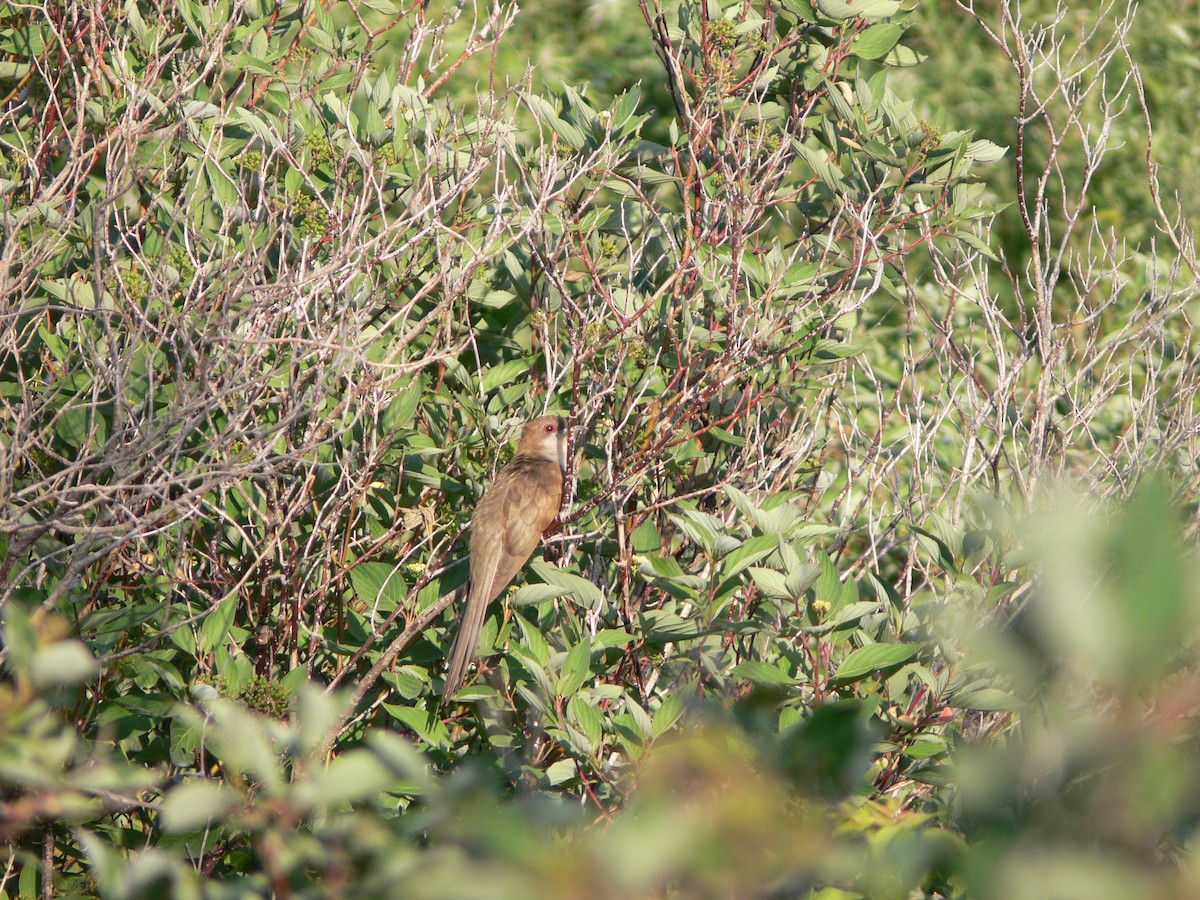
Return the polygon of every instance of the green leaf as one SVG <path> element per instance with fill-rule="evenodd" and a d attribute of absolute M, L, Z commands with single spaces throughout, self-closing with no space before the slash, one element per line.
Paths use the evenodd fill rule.
<path fill-rule="evenodd" d="M 882 18 L 894 15 L 900 10 L 902 0 L 815 0 L 816 8 L 823 14 L 833 19 L 840 20 L 855 18 Z"/>
<path fill-rule="evenodd" d="M 523 645 L 526 652 L 531 659 L 540 665 L 545 665 L 550 656 L 550 646 L 538 627 L 520 614 L 514 614 L 513 617 L 521 629 L 523 636 Z"/>
<path fill-rule="evenodd" d="M 819 554 L 818 559 L 820 573 L 815 589 L 816 600 L 827 602 L 830 606 L 830 612 L 838 612 L 846 603 L 847 595 L 838 573 L 831 559 L 825 554 Z"/>
<path fill-rule="evenodd" d="M 927 58 L 924 54 L 920 54 L 906 46 L 897 44 L 882 60 L 887 66 L 900 67 L 910 67 L 918 65 Z"/>
<path fill-rule="evenodd" d="M 386 612 L 394 610 L 406 599 L 408 587 L 396 566 L 380 562 L 368 561 L 357 563 L 350 571 L 350 580 L 355 592 L 367 607 L 368 613 L 377 609 Z"/>
<path fill-rule="evenodd" d="M 946 753 L 948 749 L 947 743 L 941 738 L 934 737 L 917 741 L 904 750 L 904 756 L 913 759 L 926 759 Z"/>
<path fill-rule="evenodd" d="M 1003 158 L 1008 150 L 1008 146 L 1001 146 L 987 140 L 979 139 L 969 143 L 965 155 L 969 158 L 984 163 L 997 161 Z"/>
<path fill-rule="evenodd" d="M 438 715 L 436 710 L 428 710 L 413 706 L 394 705 L 385 703 L 383 707 L 390 715 L 413 731 L 424 741 L 431 746 L 436 748 L 451 745 L 449 731 Z"/>
<path fill-rule="evenodd" d="M 293 197 L 297 196 L 303 185 L 304 181 L 303 174 L 296 168 L 290 166 L 285 170 L 284 179 L 285 194 L 289 197 Z"/>
<path fill-rule="evenodd" d="M 958 570 L 953 551 L 945 541 L 927 530 L 914 525 L 911 530 L 917 535 L 917 541 L 947 572 L 956 573 Z"/>
<path fill-rule="evenodd" d="M 214 196 L 226 211 L 234 207 L 238 204 L 239 199 L 237 186 L 230 177 L 216 162 L 210 161 L 205 164 L 205 172 Z"/>
<path fill-rule="evenodd" d="M 790 597 L 798 599 L 819 580 L 821 572 L 819 565 L 805 563 L 797 566 L 786 573 L 786 589 Z"/>
<path fill-rule="evenodd" d="M 94 417 L 88 409 L 82 406 L 70 405 L 61 410 L 54 422 L 55 432 L 67 447 L 76 454 L 102 442 L 101 434 L 96 435 L 97 440 L 91 440 L 93 423 L 99 424 L 99 417 Z"/>
<path fill-rule="evenodd" d="M 237 107 L 232 110 L 233 117 L 242 124 L 249 128 L 261 139 L 266 147 L 275 147 L 277 140 L 267 124 L 255 113 L 241 107 Z M 269 67 L 267 74 L 274 75 L 274 69 Z"/>
<path fill-rule="evenodd" d="M 670 729 L 682 716 L 686 707 L 686 698 L 680 690 L 674 690 L 666 696 L 660 706 L 654 713 L 650 738 L 656 739 Z"/>
<path fill-rule="evenodd" d="M 976 250 L 992 261 L 998 261 L 998 257 L 988 243 L 971 232 L 965 231 L 955 232 L 955 236 L 959 241 Z"/>
<path fill-rule="evenodd" d="M 648 554 L 646 560 L 653 573 L 661 578 L 670 579 L 679 578 L 685 575 L 684 571 L 675 557 L 658 554 Z"/>
<path fill-rule="evenodd" d="M 802 21 L 814 23 L 818 20 L 811 0 L 783 0 L 783 7 L 798 16 Z"/>
<path fill-rule="evenodd" d="M 1009 711 L 1021 709 L 1025 705 L 1017 698 L 1011 694 L 999 688 L 987 687 L 965 691 L 948 699 L 948 704 L 954 708 L 984 711 Z"/>
<path fill-rule="evenodd" d="M 557 598 L 569 593 L 568 589 L 560 585 L 535 583 L 522 585 L 509 598 L 509 605 L 515 608 L 539 604 L 545 601 Z"/>
<path fill-rule="evenodd" d="M 576 777 L 577 773 L 577 765 L 574 759 L 568 758 L 564 758 L 550 765 L 546 770 L 546 778 L 550 785 L 559 785 Z"/>
<path fill-rule="evenodd" d="M 526 684 L 519 683 L 518 688 L 522 695 L 535 710 L 543 712 L 548 708 L 545 699 L 554 695 L 554 691 L 549 676 L 543 664 L 524 653 L 521 647 L 510 648 L 510 658 L 516 660 L 526 671 L 532 679 L 537 688 L 536 692 Z"/>
<path fill-rule="evenodd" d="M 386 433 L 411 426 L 418 406 L 423 394 L 424 386 L 421 378 L 415 378 L 407 388 L 397 393 L 380 417 L 380 427 Z"/>
<path fill-rule="evenodd" d="M 75 640 L 60 640 L 34 652 L 30 667 L 30 679 L 36 689 L 71 686 L 87 680 L 94 676 L 98 670 L 98 664 L 91 652 L 82 642 Z"/>
<path fill-rule="evenodd" d="M 478 296 L 471 294 L 472 298 L 478 303 L 483 306 L 492 309 L 499 309 L 507 306 L 517 299 L 517 295 L 511 291 L 491 289 L 479 292 Z M 527 368 L 527 365 L 523 363 L 523 368 Z"/>
<path fill-rule="evenodd" d="M 189 779 L 168 791 L 162 802 L 161 811 L 163 829 L 177 834 L 198 831 L 212 822 L 220 820 L 241 800 L 240 795 L 228 787 L 225 783 L 204 778 Z"/>
<path fill-rule="evenodd" d="M 576 151 L 581 150 L 586 142 L 586 138 L 583 132 L 576 126 L 560 118 L 557 111 L 551 103 L 542 97 L 532 92 L 526 94 L 524 98 L 536 118 L 542 123 L 548 125 L 555 134 L 572 150 Z"/>
<path fill-rule="evenodd" d="M 905 643 L 881 643 L 868 645 L 855 650 L 845 657 L 837 669 L 835 681 L 842 683 L 854 680 L 870 673 L 877 672 L 900 665 L 914 657 L 922 645 Z"/>
<path fill-rule="evenodd" d="M 799 156 L 820 180 L 832 191 L 836 192 L 840 191 L 844 180 L 841 173 L 830 159 L 828 150 L 815 146 L 811 146 L 793 139 L 793 146 Z"/>
<path fill-rule="evenodd" d="M 676 613 L 664 610 L 648 610 L 640 615 L 641 630 L 646 640 L 657 643 L 690 639 L 707 633 L 707 629 L 699 622 L 692 620 L 685 620 Z"/>
<path fill-rule="evenodd" d="M 651 735 L 653 728 L 651 719 L 644 709 L 635 700 L 627 696 L 625 700 L 625 711 L 636 726 L 643 739 L 647 738 Z"/>
<path fill-rule="evenodd" d="M 851 603 L 840 610 L 825 623 L 837 627 L 857 622 L 865 616 L 880 611 L 880 602 L 872 600 L 873 601 L 860 601 Z"/>
<path fill-rule="evenodd" d="M 483 391 L 488 392 L 508 383 L 528 373 L 529 365 L 525 359 L 513 360 L 489 368 L 483 375 L 481 379 L 481 387 Z"/>
<path fill-rule="evenodd" d="M 661 553 L 662 549 L 661 537 L 652 517 L 647 517 L 629 534 L 633 552 L 638 554 Z"/>
<path fill-rule="evenodd" d="M 568 697 L 578 691 L 590 674 L 591 643 L 590 637 L 586 637 L 570 649 L 563 664 L 558 682 L 557 693 L 558 697 Z"/>
<path fill-rule="evenodd" d="M 548 584 L 563 589 L 563 593 L 571 597 L 583 608 L 597 610 L 604 606 L 605 596 L 597 586 L 587 579 L 540 560 L 532 563 L 532 569 Z"/>
<path fill-rule="evenodd" d="M 623 630 L 617 629 L 602 629 L 594 637 L 595 644 L 604 649 L 615 647 L 625 646 L 635 640 L 635 636 Z"/>
<path fill-rule="evenodd" d="M 384 678 L 405 700 L 415 700 L 419 698 L 429 680 L 427 671 L 416 666 L 402 666 L 391 672 L 384 674 Z"/>
<path fill-rule="evenodd" d="M 878 23 L 867 28 L 854 39 L 851 45 L 852 52 L 857 56 L 867 59 L 879 59 L 888 53 L 897 43 L 902 35 L 904 30 L 902 26 L 892 23 Z"/>
<path fill-rule="evenodd" d="M 669 514 L 670 519 L 695 543 L 710 553 L 716 548 L 718 535 L 723 529 L 722 523 L 714 517 L 698 511 L 685 509 L 678 514 Z"/>
<path fill-rule="evenodd" d="M 598 747 L 603 737 L 603 717 L 601 711 L 588 700 L 583 693 L 575 692 L 569 700 L 567 709 L 568 715 L 577 725 L 594 747 Z"/>
<path fill-rule="evenodd" d="M 298 785 L 296 791 L 297 800 L 317 808 L 337 807 L 346 804 L 373 799 L 392 784 L 394 776 L 389 767 L 374 754 L 364 749 L 355 749 L 335 757 L 328 767 L 318 769 L 307 784 Z"/>
<path fill-rule="evenodd" d="M 278 750 L 269 739 L 265 721 L 240 705 L 224 698 L 218 698 L 205 704 L 211 715 L 206 719 L 194 709 L 183 713 L 206 738 L 208 749 L 219 757 L 230 771 L 236 775 L 249 774 L 262 783 L 268 791 L 273 791 L 284 781 Z"/>
<path fill-rule="evenodd" d="M 756 562 L 771 554 L 779 545 L 779 534 L 767 534 L 748 539 L 738 548 L 723 559 L 721 576 L 723 580 L 731 578 Z"/>
<path fill-rule="evenodd" d="M 214 606 L 201 625 L 199 637 L 199 648 L 202 653 L 208 653 L 224 642 L 232 627 L 237 610 L 238 595 L 230 594 Z"/>
<path fill-rule="evenodd" d="M 749 571 L 752 579 L 756 585 L 766 596 L 777 599 L 795 599 L 788 587 L 785 575 L 770 569 L 758 567 L 750 567 Z"/>
<path fill-rule="evenodd" d="M 755 683 L 770 686 L 790 686 L 799 683 L 798 679 L 776 667 L 758 660 L 745 660 L 733 668 L 731 674 L 735 676 L 745 678 Z"/>

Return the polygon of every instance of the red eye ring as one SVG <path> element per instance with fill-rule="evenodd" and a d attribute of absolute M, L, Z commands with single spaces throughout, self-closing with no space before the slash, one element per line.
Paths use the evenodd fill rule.
<path fill-rule="evenodd" d="M 557 430 L 557 426 L 553 423 L 549 423 L 544 426 L 544 431 L 547 433 L 553 433 Z"/>

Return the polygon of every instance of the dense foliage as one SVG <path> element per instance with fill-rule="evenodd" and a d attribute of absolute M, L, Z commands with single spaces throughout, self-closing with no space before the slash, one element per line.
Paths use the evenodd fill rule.
<path fill-rule="evenodd" d="M 643 4 L 622 9 L 404 2 L 128 2 L 0 6 L 0 606 L 0 812 L 5 890 L 31 895 L 416 895 L 1144 896 L 1196 893 L 1200 577 L 1193 557 L 1200 437 L 1194 194 L 1173 194 L 1169 177 L 1194 171 L 1133 9 L 1055 10 L 1033 1 L 903 8 L 896 0 Z M 439 702 L 469 514 L 523 420 L 551 410 L 579 425 L 561 526 L 484 625 L 484 660 L 455 702 Z"/>

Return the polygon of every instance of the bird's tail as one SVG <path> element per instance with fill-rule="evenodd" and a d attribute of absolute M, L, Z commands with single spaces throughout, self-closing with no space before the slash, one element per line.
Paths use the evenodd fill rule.
<path fill-rule="evenodd" d="M 477 652 L 479 639 L 487 608 L 487 601 L 472 590 L 472 586 L 468 586 L 466 603 L 459 627 L 450 651 L 443 690 L 443 699 L 448 698 L 457 691 L 462 684 L 466 671 Z"/>

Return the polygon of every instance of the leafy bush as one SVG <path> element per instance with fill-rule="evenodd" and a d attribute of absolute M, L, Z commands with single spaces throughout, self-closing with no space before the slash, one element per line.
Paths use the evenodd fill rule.
<path fill-rule="evenodd" d="M 1060 97 L 1096 97 L 1105 130 L 1121 112 L 1104 74 L 1125 59 L 1133 100 L 1144 98 L 1120 23 L 1098 49 L 1080 41 L 1087 91 L 1056 55 L 1021 56 L 1059 39 L 1061 23 L 1027 25 L 1009 4 L 994 31 L 1025 97 L 1046 99 L 1009 150 L 954 127 L 954 111 L 923 116 L 896 89 L 920 62 L 905 33 L 922 21 L 890 0 L 646 6 L 636 32 L 623 23 L 612 42 L 643 45 L 632 77 L 546 89 L 509 42 L 516 6 L 228 3 L 126 4 L 108 14 L 61 4 L 6 8 L 0 28 L 0 190 L 4 199 L 0 261 L 0 593 L 4 630 L 0 739 L 6 890 L 127 895 L 414 893 L 428 896 L 563 893 L 958 895 L 1089 884 L 1092 838 L 1121 848 L 1122 861 L 1097 870 L 1132 889 L 1187 887 L 1193 735 L 1185 724 L 1130 737 L 1191 674 L 1193 578 L 1172 553 L 1167 503 L 1179 503 L 1194 528 L 1198 378 L 1190 319 L 1198 282 L 1190 231 L 1158 208 L 1161 244 L 1125 248 L 1084 211 L 1103 153 L 1029 155 L 1034 138 L 1062 129 L 1087 145 L 1093 107 Z M 582 426 L 561 529 L 486 623 L 481 671 L 456 704 L 439 705 L 439 670 L 452 635 L 462 531 L 517 422 L 552 409 Z M 1096 494 L 1123 499 L 1152 470 L 1171 488 L 1095 539 L 1075 520 L 1072 579 L 1037 578 L 1023 517 L 1059 476 L 1072 475 Z M 1009 158 L 1020 167 L 1022 247 L 999 259 L 986 237 L 1002 202 L 981 179 Z M 1100 802 L 1129 810 L 1129 830 L 1098 828 Z M 1106 569 L 1096 547 L 1122 551 L 1116 580 Z M 1023 871 L 1013 863 L 1033 845 L 1043 864 Z M 1124 777 L 1092 788 L 1101 765 Z M 989 624 L 978 638 L 952 616 Z"/>

